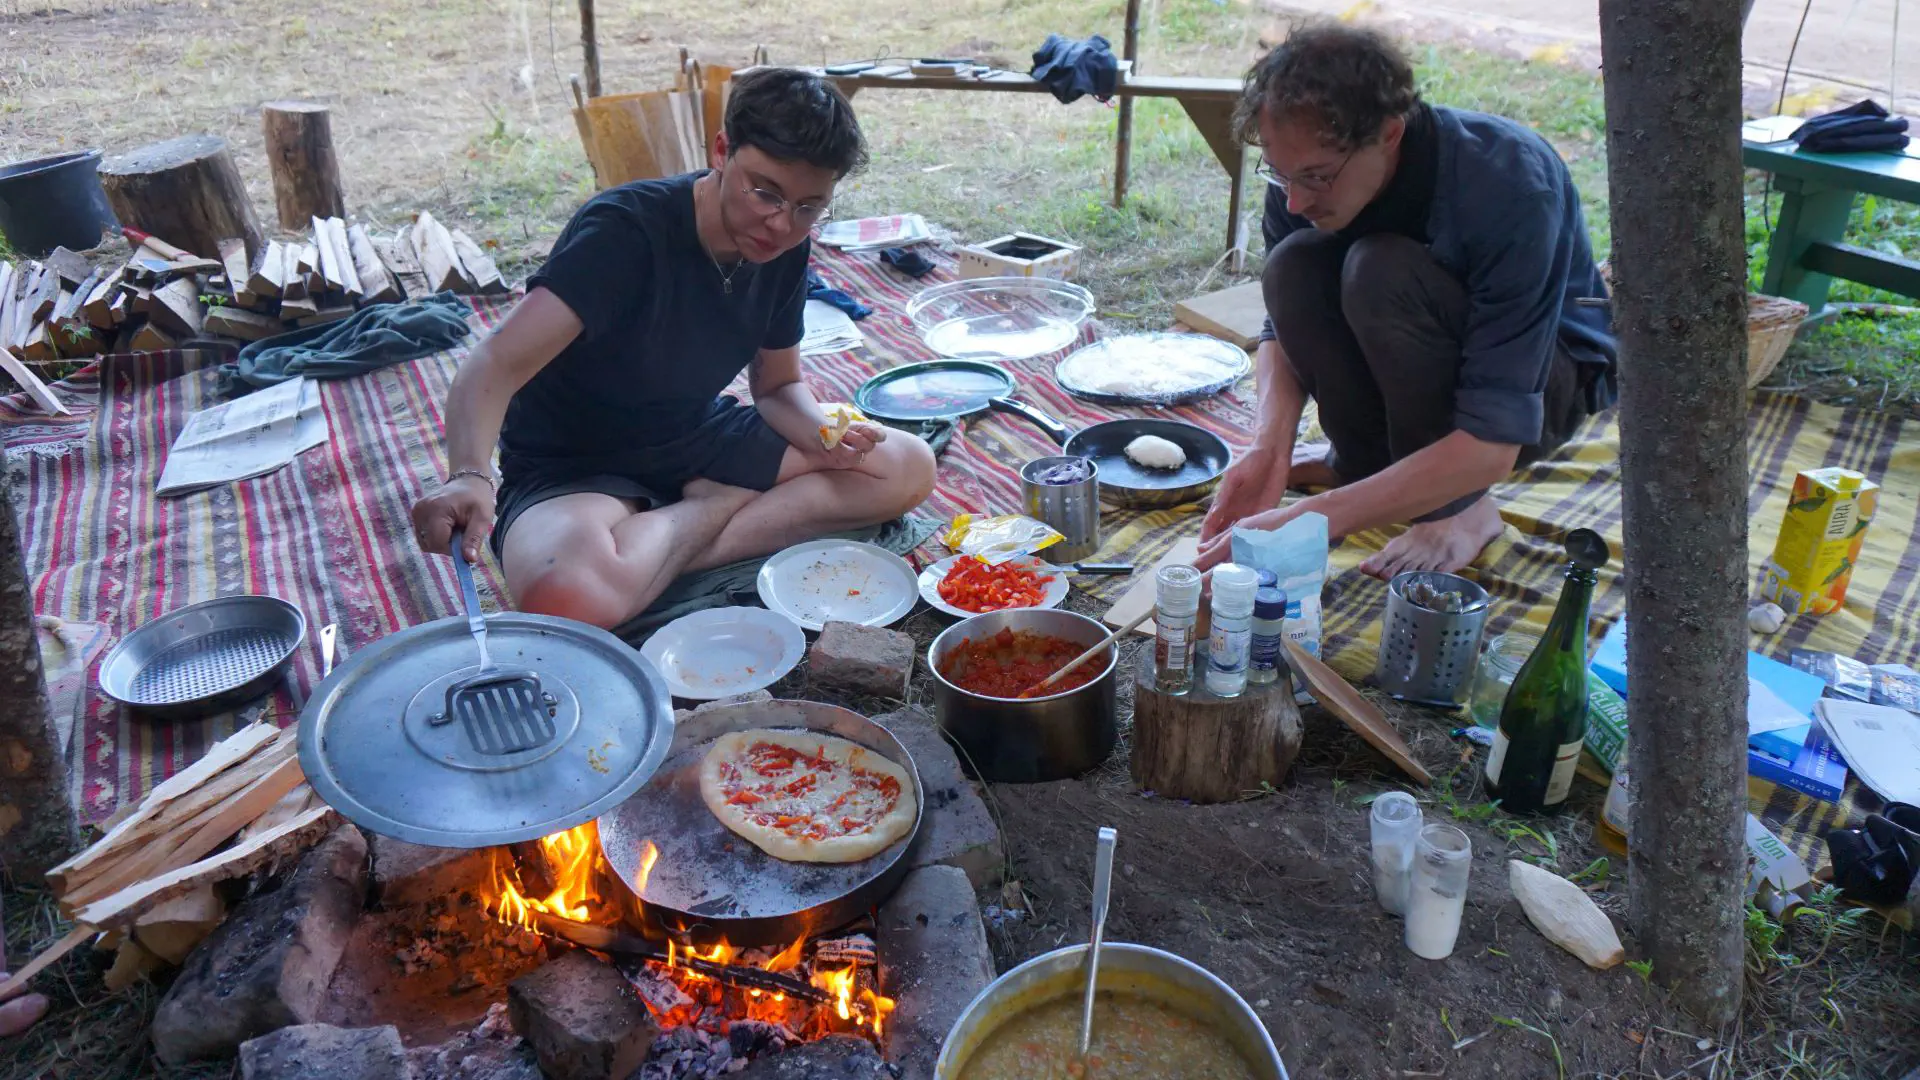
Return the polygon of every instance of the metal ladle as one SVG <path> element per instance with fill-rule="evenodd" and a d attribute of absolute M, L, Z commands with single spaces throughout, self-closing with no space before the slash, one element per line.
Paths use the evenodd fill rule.
<path fill-rule="evenodd" d="M 1111 827 L 1101 827 L 1098 832 L 1092 906 L 1092 922 L 1086 966 L 1086 984 L 1083 1003 L 1083 1015 L 1078 1044 L 1078 1057 L 1084 1059 L 1088 1054 L 1091 1038 L 1098 973 L 1098 965 L 1109 901 L 1113 860 L 1118 833 Z"/>

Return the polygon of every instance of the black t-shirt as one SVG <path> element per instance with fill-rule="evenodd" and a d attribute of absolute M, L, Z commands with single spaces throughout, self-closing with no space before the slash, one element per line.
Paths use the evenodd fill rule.
<path fill-rule="evenodd" d="M 580 335 L 516 394 L 509 405 L 502 433 L 503 457 L 533 460 L 604 461 L 614 469 L 650 448 L 665 447 L 686 436 L 716 409 L 718 396 L 761 350 L 791 347 L 802 339 L 809 246 L 806 242 L 766 264 L 743 263 L 732 275 L 730 292 L 724 291 L 721 272 L 698 239 L 692 187 L 704 172 L 620 185 L 595 196 L 574 215 L 539 272 L 527 281 L 528 290 L 544 286 L 568 305 L 585 325 Z"/>

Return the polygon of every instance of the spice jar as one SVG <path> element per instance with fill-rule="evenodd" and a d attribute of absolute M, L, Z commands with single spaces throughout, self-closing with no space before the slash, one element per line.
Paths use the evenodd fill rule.
<path fill-rule="evenodd" d="M 1258 582 L 1256 572 L 1251 568 L 1232 563 L 1223 563 L 1214 570 L 1208 664 L 1205 675 L 1205 689 L 1216 697 L 1229 698 L 1239 696 L 1245 689 L 1251 649 L 1251 624 Z"/>
<path fill-rule="evenodd" d="M 1423 826 L 1416 842 L 1407 906 L 1405 941 L 1411 951 L 1425 959 L 1444 960 L 1454 949 L 1464 908 L 1471 863 L 1471 843 L 1465 832 L 1451 825 L 1433 824 Z"/>
<path fill-rule="evenodd" d="M 1186 694 L 1191 687 L 1195 624 L 1202 591 L 1202 574 L 1192 566 L 1175 564 L 1162 567 L 1156 574 L 1156 596 L 1155 685 L 1162 692 L 1173 695 Z"/>
<path fill-rule="evenodd" d="M 1374 800 L 1370 813 L 1371 860 L 1376 897 L 1384 911 L 1394 915 L 1405 915 L 1415 846 L 1423 824 L 1422 812 L 1414 798 L 1407 793 L 1395 791 L 1383 794 Z"/>

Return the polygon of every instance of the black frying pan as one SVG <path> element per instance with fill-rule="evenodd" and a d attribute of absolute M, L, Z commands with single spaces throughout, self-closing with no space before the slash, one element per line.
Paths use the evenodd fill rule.
<path fill-rule="evenodd" d="M 927 426 L 956 421 L 990 410 L 1021 416 L 1042 429 L 1058 443 L 1067 440 L 1069 428 L 1041 411 L 1014 398 L 1015 382 L 1010 373 L 994 364 L 964 360 L 939 360 L 901 366 L 873 376 L 855 392 L 854 404 L 866 417 L 909 430 L 924 430 Z"/>
<path fill-rule="evenodd" d="M 1129 508 L 1167 508 L 1197 501 L 1211 494 L 1233 458 L 1229 449 L 1222 439 L 1191 423 L 1159 418 L 1128 418 L 1098 423 L 1083 429 L 1062 441 L 1065 454 L 1092 459 L 1097 465 L 1102 498 Z M 1187 460 L 1179 469 L 1168 470 L 1140 467 L 1124 454 L 1125 446 L 1142 435 L 1155 435 L 1173 442 L 1184 450 Z"/>

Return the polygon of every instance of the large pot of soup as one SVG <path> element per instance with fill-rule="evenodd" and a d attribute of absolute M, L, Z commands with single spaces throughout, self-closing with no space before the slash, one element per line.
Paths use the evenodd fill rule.
<path fill-rule="evenodd" d="M 1269 1034 L 1243 998 L 1210 972 L 1173 954 L 1142 945 L 1117 943 L 1102 945 L 1092 1039 L 1086 1061 L 1073 1069 L 1083 1007 L 1085 945 L 1070 946 L 1029 960 L 998 978 L 975 998 L 952 1027 L 936 1065 L 936 1080 L 1013 1080 L 1070 1075 L 1090 1080 L 1287 1080 L 1287 1072 Z"/>
<path fill-rule="evenodd" d="M 1105 762 L 1117 740 L 1115 685 L 1118 650 L 1113 646 L 1066 676 L 1042 695 L 1024 699 L 1019 695 L 1107 637 L 1107 628 L 1087 617 L 1055 609 L 1013 609 L 972 616 L 943 631 L 929 646 L 927 661 L 933 674 L 936 712 L 940 725 L 964 752 L 964 759 L 981 779 L 996 782 L 1041 782 L 1077 776 Z"/>

